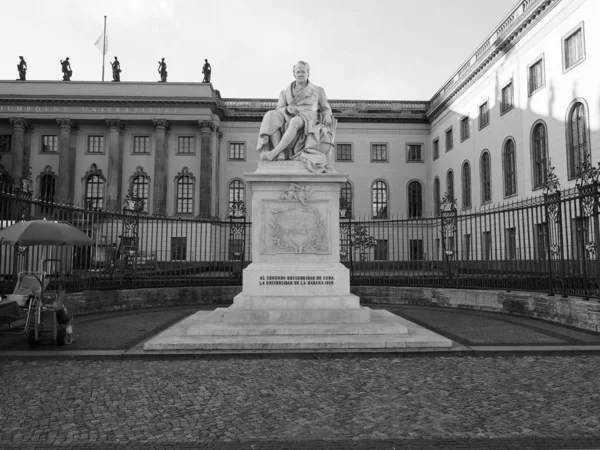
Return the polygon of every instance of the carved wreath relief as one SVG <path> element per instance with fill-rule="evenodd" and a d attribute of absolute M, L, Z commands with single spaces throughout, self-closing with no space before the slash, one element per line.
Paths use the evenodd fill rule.
<path fill-rule="evenodd" d="M 263 253 L 272 254 L 290 253 L 305 254 L 324 254 L 330 252 L 327 221 L 327 201 L 310 201 L 312 190 L 310 185 L 299 185 L 292 182 L 289 187 L 275 200 L 264 202 L 263 211 L 263 232 L 262 247 Z"/>

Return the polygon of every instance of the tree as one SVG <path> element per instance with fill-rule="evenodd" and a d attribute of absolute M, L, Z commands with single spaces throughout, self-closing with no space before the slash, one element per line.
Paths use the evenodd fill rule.
<path fill-rule="evenodd" d="M 359 251 L 361 261 L 365 261 L 367 258 L 367 250 L 368 250 L 376 246 L 376 239 L 368 234 L 368 230 L 366 226 L 359 225 L 355 225 L 352 230 L 351 239 L 351 244 L 353 249 L 358 249 Z"/>

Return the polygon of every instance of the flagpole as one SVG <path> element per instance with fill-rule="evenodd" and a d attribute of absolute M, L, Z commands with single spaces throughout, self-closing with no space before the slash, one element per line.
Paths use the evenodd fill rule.
<path fill-rule="evenodd" d="M 107 17 L 105 14 L 104 19 L 104 23 L 103 42 L 103 55 L 102 74 L 102 82 L 104 82 L 105 68 L 105 64 L 106 44 L 106 21 Z"/>

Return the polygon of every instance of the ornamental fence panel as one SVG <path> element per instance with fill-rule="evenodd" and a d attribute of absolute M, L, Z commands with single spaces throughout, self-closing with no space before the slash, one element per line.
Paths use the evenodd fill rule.
<path fill-rule="evenodd" d="M 437 217 L 381 219 L 340 218 L 340 260 L 350 269 L 352 285 L 382 285 L 517 290 L 600 298 L 600 261 L 599 184 L 595 182 L 567 191 L 557 192 L 503 205 L 488 206 L 479 210 L 458 211 L 453 205 L 443 208 Z M 0 246 L 0 288 L 3 294 L 12 292 L 18 271 L 44 269 L 55 283 L 62 282 L 69 290 L 209 285 L 241 285 L 242 271 L 251 261 L 251 223 L 243 216 L 220 219 L 161 217 L 128 210 L 119 213 L 85 209 L 34 199 L 28 193 L 0 191 L 0 230 L 22 220 L 44 219 L 68 222 L 88 234 L 95 241 L 91 247 L 30 246 Z"/>

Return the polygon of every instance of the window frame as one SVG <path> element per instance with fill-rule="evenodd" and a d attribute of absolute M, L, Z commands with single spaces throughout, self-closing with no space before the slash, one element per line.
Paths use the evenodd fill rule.
<path fill-rule="evenodd" d="M 12 142 L 13 142 L 12 138 L 13 138 L 12 134 L 10 134 L 0 133 L 0 145 L 4 140 L 9 144 L 5 147 L 1 145 L 0 146 L 0 154 L 8 154 L 12 153 Z M 3 152 L 3 148 L 7 148 L 7 150 Z"/>
<path fill-rule="evenodd" d="M 85 177 L 84 182 L 84 208 L 92 210 L 103 210 L 106 191 L 105 186 L 106 182 L 102 175 L 98 173 L 90 173 Z M 99 196 L 93 197 L 88 197 L 88 187 L 92 178 L 97 178 L 98 182 L 93 184 L 99 186 L 98 191 Z M 93 208 L 88 208 L 87 204 L 88 204 L 89 199 L 96 200 L 100 206 L 96 206 Z"/>
<path fill-rule="evenodd" d="M 502 116 L 507 113 L 514 109 L 515 100 L 513 95 L 515 94 L 514 89 L 513 79 L 511 78 L 510 80 L 503 84 L 500 90 L 501 101 L 500 102 L 500 115 Z M 510 105 L 505 104 L 505 98 L 504 93 L 506 89 L 510 89 Z"/>
<path fill-rule="evenodd" d="M 453 126 L 449 126 L 445 131 L 445 152 L 450 152 L 453 148 Z M 450 135 L 450 139 L 448 138 Z"/>
<path fill-rule="evenodd" d="M 460 120 L 460 142 L 463 142 L 470 138 L 470 118 L 467 114 L 466 116 L 463 116 Z M 466 123 L 466 127 L 462 125 Z M 466 134 L 465 132 L 464 134 L 465 130 L 466 129 Z"/>
<path fill-rule="evenodd" d="M 143 206 L 142 213 L 148 213 L 149 211 L 150 198 L 151 180 L 149 176 L 144 172 L 135 172 L 130 178 L 129 187 L 129 192 L 137 198 L 141 198 L 143 201 Z M 145 197 L 139 197 L 139 190 L 134 191 L 134 186 L 145 186 Z M 140 178 L 142 178 L 147 182 L 143 183 L 135 183 Z"/>
<path fill-rule="evenodd" d="M 472 208 L 472 173 L 470 163 L 468 160 L 464 161 L 461 167 L 461 192 L 462 196 L 461 200 L 462 204 L 462 209 L 467 210 Z M 465 174 L 468 174 L 468 179 L 465 179 Z M 465 168 L 468 168 L 468 172 L 465 171 Z"/>
<path fill-rule="evenodd" d="M 105 134 L 98 134 L 88 133 L 90 134 L 86 134 L 86 138 L 85 142 L 86 142 L 85 154 L 88 155 L 102 155 L 106 154 L 106 142 L 107 142 Z M 94 138 L 101 138 L 102 143 L 101 146 L 101 151 L 95 152 L 91 152 L 90 149 L 90 140 Z"/>
<path fill-rule="evenodd" d="M 407 193 L 407 210 L 408 218 L 423 218 L 423 190 L 424 192 L 423 185 L 419 180 L 410 180 L 407 185 L 406 191 Z M 416 198 L 414 204 L 413 202 L 412 193 L 413 186 L 418 186 L 417 193 L 419 198 Z"/>
<path fill-rule="evenodd" d="M 491 121 L 490 116 L 489 102 L 489 98 L 486 98 L 483 102 L 479 104 L 478 109 L 479 118 L 478 122 L 479 124 L 479 128 L 477 129 L 481 130 L 489 125 Z M 486 111 L 485 115 L 482 114 L 482 107 L 484 107 L 485 105 Z M 485 117 L 487 119 L 485 123 L 481 120 Z"/>
<path fill-rule="evenodd" d="M 152 154 L 152 147 L 153 143 L 152 139 L 152 135 L 146 134 L 133 134 L 132 137 L 131 155 L 144 156 L 151 156 Z M 135 149 L 136 138 L 147 138 L 148 140 L 147 152 L 136 152 Z"/>
<path fill-rule="evenodd" d="M 339 201 L 340 217 L 346 218 L 353 217 L 353 213 L 354 209 L 353 207 L 354 193 L 354 189 L 352 184 L 350 180 L 348 180 L 340 186 Z M 346 214 L 342 216 L 341 212 L 342 198 L 344 198 L 347 205 L 349 202 L 349 208 L 345 208 L 346 210 Z M 347 197 L 348 196 L 342 193 L 347 193 L 348 189 L 350 192 L 350 198 L 348 202 Z"/>
<path fill-rule="evenodd" d="M 492 182 L 491 159 L 491 155 L 488 149 L 481 152 L 480 159 L 480 169 L 481 201 L 482 204 L 486 204 L 491 203 L 493 197 L 492 192 Z M 486 154 L 489 165 L 487 169 L 488 175 L 488 180 L 485 180 L 486 171 L 484 169 L 484 158 Z M 486 198 L 486 185 L 488 186 L 489 198 Z"/>
<path fill-rule="evenodd" d="M 195 184 L 195 177 L 190 173 L 187 172 L 178 174 L 175 179 L 175 203 L 174 207 L 175 211 L 175 215 L 180 216 L 188 216 L 194 214 Z M 180 197 L 180 185 L 185 186 L 179 182 L 186 177 L 190 181 L 184 185 L 189 186 L 188 193 L 190 195 Z M 180 201 L 185 202 L 181 204 L 186 206 L 187 211 L 180 211 Z M 182 194 L 186 194 L 186 192 L 182 192 Z"/>
<path fill-rule="evenodd" d="M 353 143 L 344 142 L 340 142 L 335 144 L 335 161 L 338 162 L 348 163 L 349 162 L 354 162 L 354 157 L 353 159 L 354 154 Z M 338 150 L 338 146 L 349 146 L 350 159 L 339 159 L 338 156 L 339 155 Z"/>
<path fill-rule="evenodd" d="M 531 63 L 527 67 L 527 82 L 528 96 L 530 97 L 537 92 L 542 89 L 546 86 L 545 63 L 545 57 L 543 53 L 538 57 Z M 533 87 L 532 83 L 533 79 L 532 74 L 532 69 L 539 64 L 541 68 L 541 83 L 539 86 Z"/>
<path fill-rule="evenodd" d="M 423 143 L 419 142 L 407 142 L 405 145 L 405 150 L 406 162 L 409 163 L 424 163 L 423 153 L 424 145 Z M 412 146 L 418 146 L 419 148 L 419 158 L 417 159 L 409 159 L 410 151 L 410 147 Z"/>
<path fill-rule="evenodd" d="M 438 176 L 434 177 L 433 197 L 434 207 L 434 216 L 437 216 L 436 217 L 441 215 L 441 184 L 440 179 Z"/>
<path fill-rule="evenodd" d="M 227 217 L 241 217 L 245 216 L 240 214 L 236 215 L 232 214 L 233 210 L 232 206 L 235 201 L 239 202 L 241 197 L 242 202 L 247 212 L 246 199 L 246 186 L 243 180 L 236 178 L 232 178 L 227 184 Z M 236 192 L 238 192 L 237 198 L 231 194 Z M 237 183 L 239 183 L 239 187 L 238 188 Z M 237 185 L 234 187 L 234 183 Z M 241 195 L 238 194 L 241 193 Z"/>
<path fill-rule="evenodd" d="M 187 243 L 187 236 L 171 236 L 171 242 L 170 253 L 171 261 L 187 261 L 187 253 L 188 248 Z M 181 258 L 177 258 L 174 256 L 184 256 Z M 183 249 L 183 255 L 181 253 L 181 249 Z"/>
<path fill-rule="evenodd" d="M 389 218 L 389 206 L 390 202 L 389 195 L 389 186 L 387 182 L 382 179 L 375 179 L 371 185 L 370 196 L 371 194 L 371 218 L 375 220 L 384 220 Z M 382 202 L 374 201 L 376 186 L 379 182 L 383 185 L 383 189 L 379 189 L 385 193 L 385 198 Z M 375 210 L 375 206 L 380 204 L 384 205 L 383 206 L 384 214 L 381 216 L 374 214 Z"/>
<path fill-rule="evenodd" d="M 518 192 L 517 181 L 516 156 L 516 145 L 515 140 L 512 136 L 508 136 L 505 140 L 502 146 L 502 160 L 503 182 L 503 188 L 504 198 L 508 198 L 516 196 Z M 512 166 L 513 170 L 512 175 L 512 181 L 511 181 L 514 186 L 514 192 L 511 193 L 507 192 L 508 182 L 508 177 L 510 174 L 507 170 L 507 162 L 506 157 L 507 151 L 507 147 L 510 142 L 512 142 Z"/>
<path fill-rule="evenodd" d="M 192 134 L 182 134 L 177 136 L 177 146 L 176 155 L 181 156 L 195 156 L 197 152 L 196 151 L 196 135 Z M 188 152 L 181 152 L 181 145 L 182 139 L 191 139 L 192 141 L 190 147 L 189 145 L 190 151 Z"/>
<path fill-rule="evenodd" d="M 54 134 L 44 134 L 40 136 L 40 149 L 39 154 L 52 155 L 58 155 L 59 153 L 59 142 L 58 135 Z M 45 145 L 44 140 L 48 137 L 52 137 L 54 142 L 56 142 L 55 147 L 56 151 L 44 151 Z"/>
<path fill-rule="evenodd" d="M 531 158 L 532 176 L 532 190 L 536 190 L 543 189 L 547 180 L 547 173 L 549 164 L 548 153 L 548 136 L 547 127 L 544 121 L 538 120 L 532 125 L 530 139 Z M 543 143 L 543 149 L 544 155 L 540 162 L 543 163 L 541 178 L 541 183 L 537 184 L 537 172 L 538 160 L 536 157 L 537 150 L 536 143 L 536 129 L 540 128 L 544 128 Z"/>
<path fill-rule="evenodd" d="M 571 70 L 578 66 L 586 60 L 585 30 L 584 21 L 581 21 L 567 33 L 561 38 L 562 48 L 562 55 L 563 74 L 565 74 Z M 581 42 L 582 54 L 580 58 L 569 66 L 567 66 L 567 49 L 566 45 L 568 40 L 574 36 L 577 32 L 581 32 Z"/>
<path fill-rule="evenodd" d="M 228 161 L 233 162 L 245 162 L 247 153 L 246 149 L 247 145 L 246 146 L 246 141 L 228 141 L 227 151 L 227 155 Z M 232 154 L 235 156 L 235 152 L 232 152 L 232 146 L 237 146 L 237 145 L 241 146 L 241 150 L 242 154 L 241 157 L 236 157 L 232 157 Z"/>
<path fill-rule="evenodd" d="M 567 114 L 565 122 L 566 126 L 567 161 L 568 180 L 572 180 L 577 178 L 578 172 L 576 167 L 573 167 L 575 162 L 573 159 L 574 154 L 572 124 L 572 116 L 577 106 L 581 105 L 584 114 L 583 121 L 585 129 L 581 136 L 585 139 L 585 144 L 579 144 L 579 146 L 585 145 L 585 153 L 591 162 L 590 128 L 589 119 L 589 109 L 587 103 L 581 97 L 573 100 L 567 109 Z M 579 166 L 583 162 L 583 158 L 578 158 Z M 578 156 L 580 157 L 583 155 L 579 152 Z"/>
<path fill-rule="evenodd" d="M 436 137 L 432 142 L 432 152 L 433 158 L 432 158 L 434 161 L 438 159 L 439 159 L 439 137 Z"/>
<path fill-rule="evenodd" d="M 385 142 L 372 142 L 370 145 L 370 162 L 373 163 L 387 163 L 390 161 L 389 148 L 389 143 Z M 385 159 L 374 159 L 374 147 L 376 146 L 384 146 L 385 148 Z"/>

